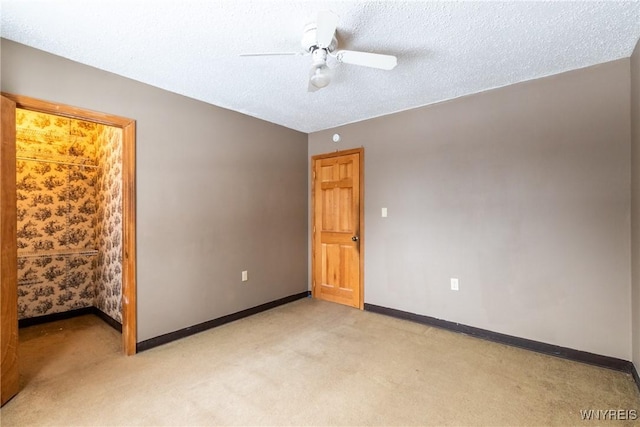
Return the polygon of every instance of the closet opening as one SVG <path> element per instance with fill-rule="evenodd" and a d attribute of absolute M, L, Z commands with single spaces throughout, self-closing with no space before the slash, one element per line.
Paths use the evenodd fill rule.
<path fill-rule="evenodd" d="M 94 313 L 121 332 L 122 324 L 122 129 L 89 121 L 16 108 L 17 280 L 18 314 L 20 326 L 27 326 L 75 314 Z"/>
<path fill-rule="evenodd" d="M 17 328 L 89 313 L 95 314 L 121 333 L 123 353 L 130 356 L 136 353 L 136 317 L 135 176 L 135 120 L 13 94 L 3 93 L 3 112 L 13 115 L 12 122 L 2 120 L 5 129 L 15 121 L 15 128 L 3 133 L 3 144 L 7 144 L 6 136 L 15 140 L 15 147 L 2 149 L 0 174 L 5 188 L 0 211 L 3 227 L 3 250 L 18 262 L 2 262 L 2 301 L 17 301 L 17 307 L 2 305 L 3 324 L 17 327 L 7 335 L 17 336 Z M 17 360 L 12 339 L 3 342 L 3 373 L 14 370 L 14 363 L 5 367 L 4 360 Z M 14 192 L 13 205 L 5 197 Z M 15 246 L 8 245 L 13 232 Z M 18 225 L 12 233 L 11 223 Z"/>

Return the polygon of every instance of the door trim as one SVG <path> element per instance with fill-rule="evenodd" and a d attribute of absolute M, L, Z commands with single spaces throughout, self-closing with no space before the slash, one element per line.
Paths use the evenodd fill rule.
<path fill-rule="evenodd" d="M 123 201 L 122 213 L 123 217 L 122 292 L 122 328 L 123 350 L 126 355 L 132 355 L 136 353 L 137 328 L 137 301 L 136 264 L 136 207 L 135 162 L 136 124 L 135 120 L 114 115 L 97 112 L 76 107 L 8 93 L 2 92 L 2 96 L 13 100 L 18 108 L 66 117 L 81 120 L 90 121 L 122 129 L 122 179 Z M 3 183 L 16 179 L 15 174 L 5 173 L 3 168 L 1 179 Z M 16 212 L 7 212 L 3 209 L 1 213 L 3 220 L 7 214 L 16 216 Z"/>
<path fill-rule="evenodd" d="M 360 280 L 359 286 L 360 290 L 359 300 L 359 309 L 364 310 L 364 267 L 365 245 L 364 201 L 364 147 L 351 149 L 316 155 L 311 157 L 311 234 L 311 280 L 312 296 L 316 298 L 314 282 L 316 275 L 316 256 L 315 241 L 316 239 L 315 226 L 316 219 L 315 214 L 315 191 L 314 178 L 315 162 L 319 160 L 353 154 L 359 154 L 359 197 L 360 201 L 359 206 L 359 258 Z"/>

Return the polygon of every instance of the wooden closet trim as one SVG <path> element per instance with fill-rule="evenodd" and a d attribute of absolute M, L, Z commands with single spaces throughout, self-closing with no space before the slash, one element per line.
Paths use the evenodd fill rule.
<path fill-rule="evenodd" d="M 17 211 L 16 178 L 16 152 L 15 133 L 16 127 L 15 102 L 3 97 L 0 119 L 0 180 L 2 184 L 0 188 L 0 352 L 1 359 L 0 366 L 0 406 L 10 400 L 19 390 L 18 329 L 17 296 Z M 14 179 L 4 180 L 8 176 Z"/>
<path fill-rule="evenodd" d="M 135 174 L 135 151 L 136 135 L 135 120 L 119 116 L 97 112 L 63 104 L 55 103 L 25 96 L 2 92 L 2 96 L 13 100 L 18 108 L 81 120 L 90 121 L 122 129 L 123 133 L 122 148 L 123 227 L 122 302 L 122 328 L 123 348 L 125 355 L 132 355 L 136 353 L 137 328 L 137 308 L 136 259 L 136 214 L 135 203 L 136 197 Z M 2 177 L 3 183 L 6 177 Z"/>

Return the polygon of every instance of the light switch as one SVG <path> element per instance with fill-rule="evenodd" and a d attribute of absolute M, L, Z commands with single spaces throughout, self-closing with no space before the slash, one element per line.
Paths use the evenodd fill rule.
<path fill-rule="evenodd" d="M 387 208 L 385 207 L 384 206 L 381 210 L 381 216 L 384 218 L 388 217 L 387 216 Z"/>

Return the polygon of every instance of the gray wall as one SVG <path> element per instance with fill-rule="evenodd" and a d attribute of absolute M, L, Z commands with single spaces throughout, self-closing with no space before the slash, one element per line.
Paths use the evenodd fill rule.
<path fill-rule="evenodd" d="M 632 307 L 633 319 L 632 328 L 633 360 L 636 368 L 640 373 L 640 41 L 639 41 L 631 58 L 631 106 L 632 168 L 632 281 Z"/>
<path fill-rule="evenodd" d="M 639 190 L 639 49 L 630 60 L 625 59 L 309 135 L 309 155 L 361 146 L 365 147 L 366 302 L 427 315 L 501 332 L 634 361 L 640 369 Z M 2 39 L 1 90 L 133 118 L 137 121 L 138 253 L 138 342 L 307 289 L 307 135 L 187 98 L 10 42 Z M 633 259 L 630 252 L 630 128 L 634 136 Z M 460 277 L 460 292 L 449 291 L 449 277 Z M 631 329 L 631 258 L 633 262 L 633 335 Z M 340 145 L 330 141 L 334 131 L 344 136 Z M 250 282 L 239 282 L 242 269 L 249 270 Z M 380 218 L 380 207 L 389 208 L 389 218 Z"/>
<path fill-rule="evenodd" d="M 203 103 L 67 60 L 3 39 L 1 49 L 1 90 L 132 118 L 137 121 L 137 177 L 138 342 L 147 339 L 270 301 L 307 290 L 307 135 L 247 116 Z M 244 268 L 249 271 L 249 282 L 239 281 Z"/>
<path fill-rule="evenodd" d="M 631 355 L 630 254 L 630 112 L 630 81 L 629 58 L 595 66 L 316 133 L 309 135 L 309 155 L 365 146 L 365 302 L 457 322 L 512 335 L 629 360 Z M 460 278 L 460 292 L 450 291 L 449 278 Z M 337 131 L 344 141 L 335 145 L 330 138 Z M 388 207 L 388 218 L 380 218 L 380 208 Z"/>

